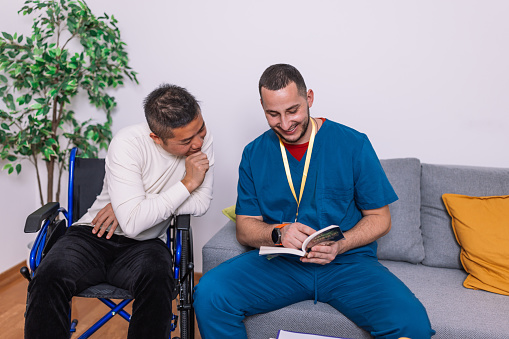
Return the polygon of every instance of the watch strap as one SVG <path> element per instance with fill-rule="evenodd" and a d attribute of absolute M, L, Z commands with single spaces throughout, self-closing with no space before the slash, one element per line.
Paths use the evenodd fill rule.
<path fill-rule="evenodd" d="M 280 229 L 287 225 L 288 225 L 288 223 L 284 223 L 275 226 L 272 231 L 272 240 L 274 243 L 274 245 L 282 245 L 282 236 L 281 231 Z"/>

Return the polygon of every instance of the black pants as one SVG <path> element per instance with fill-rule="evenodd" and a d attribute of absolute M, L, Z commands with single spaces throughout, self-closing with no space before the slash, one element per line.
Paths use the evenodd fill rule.
<path fill-rule="evenodd" d="M 171 257 L 165 243 L 159 239 L 139 241 L 115 235 L 111 239 L 99 238 L 91 232 L 92 228 L 88 226 L 71 226 L 49 252 L 41 263 L 28 287 L 28 297 L 25 327 L 25 338 L 69 338 L 70 322 L 69 318 L 70 302 L 72 296 L 97 283 L 106 282 L 129 291 L 134 296 L 133 311 L 129 327 L 128 338 L 168 338 L 170 330 L 172 293 L 174 284 L 171 267 Z"/>

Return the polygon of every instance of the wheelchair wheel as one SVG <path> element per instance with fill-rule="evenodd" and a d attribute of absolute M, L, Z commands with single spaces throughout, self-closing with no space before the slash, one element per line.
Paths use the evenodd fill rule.
<path fill-rule="evenodd" d="M 194 339 L 194 310 L 192 306 L 193 300 L 193 296 L 194 276 L 193 271 L 189 272 L 185 281 L 181 281 L 180 296 L 180 338 L 183 339 Z M 180 270 L 180 278 L 184 277 L 189 270 L 193 269 L 189 264 L 193 262 L 192 236 L 189 230 L 183 230 L 181 239 L 182 243 L 182 248 Z"/>

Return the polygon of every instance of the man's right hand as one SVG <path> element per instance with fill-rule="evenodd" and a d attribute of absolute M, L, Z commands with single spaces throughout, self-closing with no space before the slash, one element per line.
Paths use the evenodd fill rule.
<path fill-rule="evenodd" d="M 285 247 L 293 248 L 301 250 L 303 243 L 307 237 L 316 232 L 314 229 L 306 225 L 296 222 L 282 227 L 281 232 L 282 245 Z"/>
<path fill-rule="evenodd" d="M 188 190 L 191 193 L 202 184 L 205 177 L 205 175 L 209 168 L 209 161 L 205 153 L 200 151 L 186 157 L 185 163 L 186 173 L 185 177 L 182 180 L 182 182 Z"/>
<path fill-rule="evenodd" d="M 106 231 L 110 226 L 110 228 L 106 236 L 107 239 L 110 239 L 118 225 L 118 221 L 114 213 L 111 203 L 108 203 L 105 207 L 101 209 L 92 221 L 92 225 L 94 225 L 92 232 L 93 234 L 97 234 L 98 237 L 102 237 Z"/>

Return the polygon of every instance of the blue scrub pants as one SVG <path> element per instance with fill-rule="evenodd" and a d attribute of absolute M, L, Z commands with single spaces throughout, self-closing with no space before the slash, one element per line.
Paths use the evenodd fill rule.
<path fill-rule="evenodd" d="M 435 333 L 432 329 L 425 308 L 407 287 L 375 258 L 363 257 L 352 258 L 348 263 L 332 263 L 327 265 L 307 264 L 301 263 L 298 259 L 281 256 L 269 260 L 264 256 L 259 256 L 257 249 L 231 259 L 208 272 L 201 278 L 195 290 L 194 305 L 202 339 L 219 338 L 247 338 L 246 330 L 242 321 L 247 316 L 272 311 L 305 300 L 313 300 L 328 303 L 376 338 L 393 338 L 408 337 L 414 339 L 429 338 Z"/>

